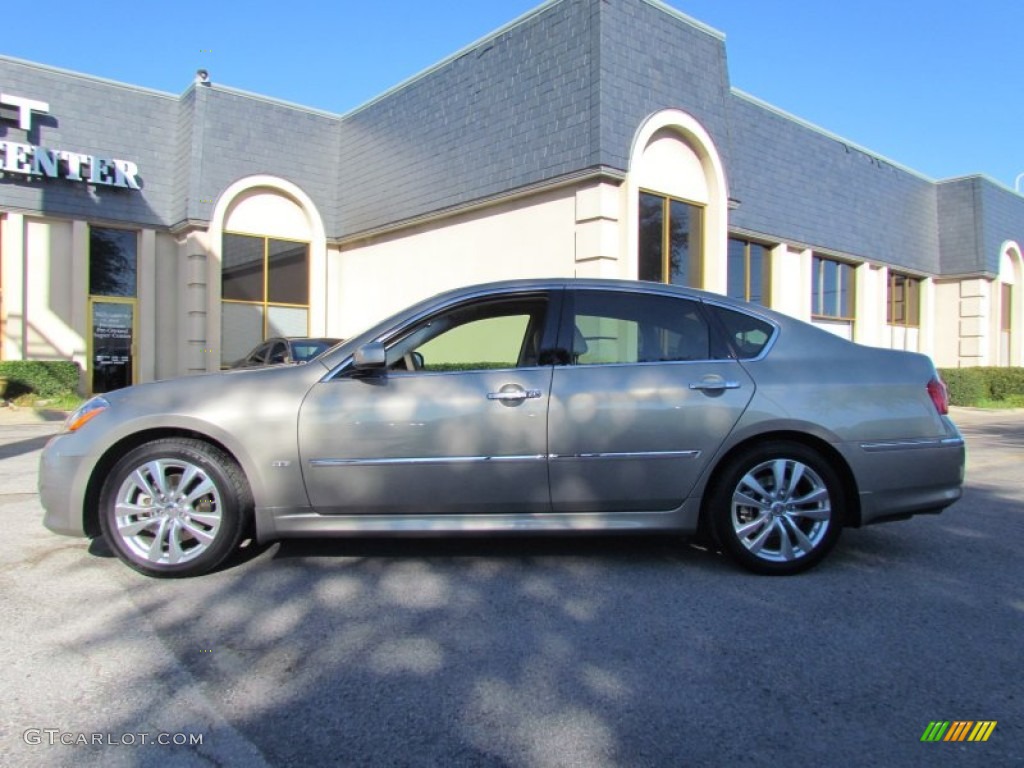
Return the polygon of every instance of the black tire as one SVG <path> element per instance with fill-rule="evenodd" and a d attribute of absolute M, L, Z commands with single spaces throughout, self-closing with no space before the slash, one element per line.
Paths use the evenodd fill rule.
<path fill-rule="evenodd" d="M 173 578 L 199 575 L 214 569 L 236 550 L 251 517 L 252 501 L 248 483 L 236 462 L 222 450 L 200 440 L 183 438 L 166 438 L 152 441 L 135 448 L 117 462 L 104 484 L 100 498 L 99 520 L 105 540 L 120 559 L 136 571 L 152 577 Z"/>
<path fill-rule="evenodd" d="M 778 440 L 751 446 L 730 459 L 710 490 L 704 514 L 717 544 L 739 564 L 753 572 L 770 575 L 791 575 L 807 570 L 820 562 L 837 542 L 845 515 L 845 502 L 840 478 L 831 463 L 810 447 L 798 442 Z"/>

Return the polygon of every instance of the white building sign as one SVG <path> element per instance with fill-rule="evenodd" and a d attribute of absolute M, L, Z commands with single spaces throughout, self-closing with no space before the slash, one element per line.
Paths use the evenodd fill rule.
<path fill-rule="evenodd" d="M 105 158 L 66 150 L 52 149 L 30 144 L 7 140 L 0 140 L 0 171 L 6 174 L 58 179 L 139 190 L 138 166 L 130 161 L 113 158 Z M 17 109 L 17 117 L 11 121 L 17 123 L 19 128 L 26 131 L 31 129 L 34 114 L 49 114 L 49 104 L 45 102 L 0 92 L 0 104 Z"/>

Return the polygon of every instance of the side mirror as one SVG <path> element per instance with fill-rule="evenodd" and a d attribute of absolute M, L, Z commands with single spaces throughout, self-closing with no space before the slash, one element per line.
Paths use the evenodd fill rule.
<path fill-rule="evenodd" d="M 358 348 L 355 352 L 353 358 L 354 368 L 359 371 L 381 371 L 385 369 L 386 365 L 386 351 L 384 345 L 380 342 L 369 342 Z"/>

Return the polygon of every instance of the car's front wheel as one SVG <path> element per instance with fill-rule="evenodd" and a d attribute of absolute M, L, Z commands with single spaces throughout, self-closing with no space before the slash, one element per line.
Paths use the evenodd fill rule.
<path fill-rule="evenodd" d="M 199 440 L 182 438 L 167 438 L 146 443 L 129 452 L 114 466 L 101 491 L 99 517 L 105 539 L 120 559 L 139 572 L 156 577 L 182 577 L 202 574 L 216 567 L 237 548 L 251 510 L 251 496 L 244 475 L 232 458 L 218 448 Z"/>
<path fill-rule="evenodd" d="M 750 447 L 732 458 L 711 489 L 705 513 L 716 540 L 724 551 L 749 570 L 763 574 L 786 575 L 797 573 L 817 565 L 835 544 L 840 534 L 843 515 L 842 483 L 832 465 L 811 448 L 801 443 L 786 441 L 773 441 Z"/>

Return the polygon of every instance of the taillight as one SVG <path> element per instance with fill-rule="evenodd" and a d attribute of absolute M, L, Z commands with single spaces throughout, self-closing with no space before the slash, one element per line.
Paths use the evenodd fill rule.
<path fill-rule="evenodd" d="M 948 414 L 949 404 L 948 390 L 942 379 L 935 375 L 927 384 L 927 391 L 936 409 L 940 415 L 944 415 Z"/>

